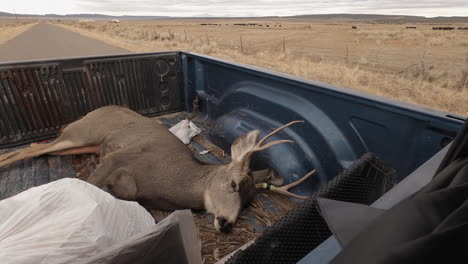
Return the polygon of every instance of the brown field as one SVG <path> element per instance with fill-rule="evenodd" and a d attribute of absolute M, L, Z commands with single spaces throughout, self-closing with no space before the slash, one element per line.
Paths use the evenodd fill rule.
<path fill-rule="evenodd" d="M 298 19 L 247 20 L 231 19 L 218 20 L 214 19 L 169 20 L 123 21 L 119 24 L 100 21 L 81 23 L 73 20 L 63 21 L 60 25 L 85 35 L 137 52 L 181 50 L 200 53 L 266 68 L 318 81 L 441 110 L 462 115 L 468 117 L 468 30 L 456 30 L 448 31 L 432 30 L 433 24 L 375 24 L 362 22 L 336 21 L 324 23 L 316 20 Z M 453 24 L 452 27 L 468 27 L 466 24 Z M 251 26 L 233 25 L 243 23 L 258 24 Z M 416 26 L 418 29 L 406 29 L 406 26 Z"/>
<path fill-rule="evenodd" d="M 13 38 L 25 31 L 27 30 L 31 27 L 37 23 L 32 22 L 22 21 L 19 23 L 11 19 L 3 19 L 1 20 L 0 21 L 0 45 Z"/>

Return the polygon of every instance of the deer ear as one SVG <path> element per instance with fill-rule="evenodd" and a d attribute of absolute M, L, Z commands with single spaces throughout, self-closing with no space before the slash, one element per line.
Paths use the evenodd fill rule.
<path fill-rule="evenodd" d="M 234 141 L 231 147 L 231 153 L 233 161 L 240 162 L 241 162 L 246 155 L 252 150 L 254 149 L 257 142 L 260 134 L 260 130 L 253 130 L 246 134 L 241 136 Z"/>
<path fill-rule="evenodd" d="M 277 174 L 273 169 L 270 168 L 262 170 L 252 171 L 251 170 L 251 174 L 254 180 L 255 184 L 264 182 L 272 184 L 276 186 L 280 186 L 284 184 L 284 179 Z"/>

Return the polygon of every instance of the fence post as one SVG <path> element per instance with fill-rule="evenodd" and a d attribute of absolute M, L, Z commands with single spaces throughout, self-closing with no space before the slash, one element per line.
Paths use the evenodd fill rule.
<path fill-rule="evenodd" d="M 285 39 L 283 36 L 283 54 L 286 55 L 286 50 Z"/>
<path fill-rule="evenodd" d="M 461 88 L 460 91 L 462 91 L 467 87 L 468 81 L 468 72 L 465 72 L 465 79 Z"/>
<path fill-rule="evenodd" d="M 349 50 L 347 45 L 346 47 L 346 54 L 345 61 L 347 65 L 349 61 Z"/>
<path fill-rule="evenodd" d="M 461 86 L 461 91 L 462 91 L 467 87 L 468 81 L 468 54 L 466 55 L 465 64 L 465 70 L 463 71 L 463 75 L 465 75 L 465 77 L 462 87 Z"/>
<path fill-rule="evenodd" d="M 18 17 L 15 9 L 14 10 L 15 15 L 16 19 L 16 22 L 19 23 Z"/>
<path fill-rule="evenodd" d="M 209 37 L 207 32 L 205 32 L 206 34 L 207 44 L 210 45 L 210 42 Z"/>
<path fill-rule="evenodd" d="M 189 42 L 187 40 L 187 35 L 186 30 L 184 30 L 185 40 L 185 42 Z"/>
<path fill-rule="evenodd" d="M 242 35 L 240 35 L 240 45 L 242 54 L 244 54 L 243 46 L 243 42 Z"/>

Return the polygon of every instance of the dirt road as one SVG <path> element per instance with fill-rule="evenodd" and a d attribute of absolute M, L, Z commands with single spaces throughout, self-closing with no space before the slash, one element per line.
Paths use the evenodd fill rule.
<path fill-rule="evenodd" d="M 28 30 L 0 46 L 0 62 L 24 60 L 30 60 L 56 58 L 102 55 L 129 53 L 130 51 L 117 47 L 102 42 L 79 34 L 48 23 L 41 23 Z"/>

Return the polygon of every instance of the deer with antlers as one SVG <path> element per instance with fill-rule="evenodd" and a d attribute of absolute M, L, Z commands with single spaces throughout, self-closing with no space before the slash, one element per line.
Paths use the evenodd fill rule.
<path fill-rule="evenodd" d="M 282 187 L 271 187 L 271 184 L 281 185 L 282 180 L 270 169 L 250 171 L 250 162 L 253 154 L 278 144 L 291 143 L 291 140 L 277 140 L 262 145 L 266 140 L 286 127 L 303 121 L 295 121 L 278 128 L 259 141 L 260 131 L 255 130 L 241 136 L 234 141 L 231 147 L 232 163 L 220 165 L 211 165 L 202 163 L 194 158 L 190 150 L 173 134 L 156 120 L 142 116 L 126 108 L 118 106 L 105 106 L 91 112 L 79 120 L 67 125 L 56 139 L 50 143 L 42 144 L 33 144 L 29 147 L 8 153 L 0 156 L 0 168 L 20 160 L 28 159 L 45 154 L 60 155 L 95 153 L 100 155 L 102 162 L 86 181 L 98 187 L 106 189 L 117 198 L 136 201 L 148 209 L 174 210 L 179 209 L 205 209 L 215 216 L 214 225 L 217 230 L 226 233 L 230 231 L 240 211 L 254 198 L 257 188 L 266 188 L 299 198 L 306 198 L 288 192 L 289 188 L 297 186 L 315 172 L 313 171 L 298 181 Z"/>

